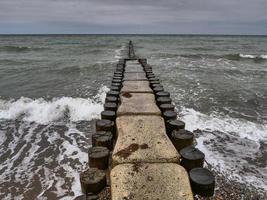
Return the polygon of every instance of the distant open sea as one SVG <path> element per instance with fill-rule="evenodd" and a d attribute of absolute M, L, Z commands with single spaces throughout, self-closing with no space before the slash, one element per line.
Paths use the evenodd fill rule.
<path fill-rule="evenodd" d="M 205 153 L 207 162 L 227 176 L 231 180 L 236 180 L 249 185 L 253 185 L 263 192 L 267 192 L 267 37 L 261 36 L 222 36 L 160 35 L 74 35 L 6 36 L 2 35 L 0 41 L 0 199 L 73 199 L 81 194 L 79 179 L 79 173 L 86 165 L 88 160 L 87 151 L 91 144 L 90 137 L 94 129 L 92 120 L 100 117 L 100 113 L 103 109 L 103 102 L 111 80 L 115 64 L 118 59 L 124 56 L 127 42 L 131 39 L 135 46 L 136 54 L 147 59 L 162 82 L 165 90 L 169 91 L 181 119 L 186 122 L 186 128 L 195 132 L 198 142 L 197 147 Z"/>

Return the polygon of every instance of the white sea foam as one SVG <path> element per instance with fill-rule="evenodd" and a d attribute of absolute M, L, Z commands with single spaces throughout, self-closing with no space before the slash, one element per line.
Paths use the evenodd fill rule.
<path fill-rule="evenodd" d="M 242 58 L 251 58 L 252 59 L 257 57 L 254 55 L 244 54 L 240 54 L 238 55 Z"/>
<path fill-rule="evenodd" d="M 240 54 L 238 55 L 242 58 L 247 58 L 252 59 L 256 58 L 267 59 L 267 55 L 256 55 L 244 54 Z"/>
<path fill-rule="evenodd" d="M 42 190 L 36 195 L 38 199 L 46 199 L 43 194 L 50 190 L 53 185 L 56 189 L 56 194 L 58 197 L 66 195 L 66 194 L 70 188 L 66 188 L 67 178 L 71 184 L 71 190 L 74 194 L 73 195 L 65 196 L 64 199 L 72 199 L 82 194 L 80 187 L 79 174 L 86 165 L 88 159 L 87 152 L 80 148 L 78 142 L 83 141 L 86 147 L 88 146 L 86 133 L 78 131 L 74 122 L 67 125 L 67 130 L 62 132 L 56 128 L 49 130 L 50 125 L 44 126 L 44 130 L 37 133 L 36 132 L 39 126 L 38 124 L 33 124 L 25 122 L 22 122 L 17 133 L 11 133 L 14 138 L 8 145 L 8 150 L 10 148 L 12 155 L 21 144 L 23 144 L 18 152 L 8 159 L 1 162 L 1 167 L 6 168 L 6 170 L 0 175 L 1 179 L 9 180 L 9 182 L 12 178 L 11 174 L 14 175 L 16 182 L 21 185 L 25 184 L 25 194 L 31 188 L 30 184 L 34 178 L 34 176 L 38 176 L 42 187 Z M 43 152 L 50 150 L 48 149 L 53 149 L 54 154 L 46 154 L 45 158 Z M 6 152 L 6 148 L 1 146 L 0 150 L 1 154 Z M 43 157 L 45 161 L 41 164 L 34 161 L 42 159 Z M 50 145 L 40 146 L 45 140 Z M 22 194 L 16 198 L 23 199 L 23 194 Z M 57 164 L 56 166 L 52 166 L 56 159 Z M 27 134 L 23 131 L 28 127 Z M 64 177 L 60 176 L 59 173 L 64 173 Z M 24 154 L 26 149 L 28 153 Z"/>
<path fill-rule="evenodd" d="M 267 55 L 260 55 L 260 58 L 267 59 Z"/>
<path fill-rule="evenodd" d="M 240 138 L 247 138 L 254 141 L 258 141 L 263 139 L 267 139 L 267 124 L 259 124 L 252 122 L 246 120 L 233 118 L 225 116 L 215 115 L 217 114 L 206 115 L 196 111 L 193 109 L 183 108 L 181 113 L 182 119 L 186 122 L 187 128 L 188 129 L 192 131 L 197 129 L 204 130 L 214 131 L 218 131 L 226 133 L 230 133 L 233 132 L 238 134 Z"/>
<path fill-rule="evenodd" d="M 5 142 L 6 138 L 5 133 L 4 131 L 0 130 L 0 145 Z M 1 154 L 1 149 L 0 152 Z"/>
<path fill-rule="evenodd" d="M 78 147 L 77 141 L 76 139 L 76 135 L 71 134 L 74 132 L 77 134 L 82 135 L 83 135 L 82 132 L 77 131 L 75 128 L 70 126 L 68 131 L 64 134 L 69 138 L 72 139 L 72 144 L 66 141 L 62 143 L 63 147 L 62 155 L 66 156 L 72 159 L 77 159 L 82 165 L 80 168 L 79 164 L 77 164 L 75 169 L 71 168 L 67 165 L 64 165 L 63 168 L 68 172 L 68 176 L 74 179 L 72 183 L 72 187 L 71 187 L 75 197 L 81 195 L 82 193 L 80 185 L 79 176 L 79 172 L 82 171 L 82 170 L 88 161 L 88 157 L 86 152 L 82 152 Z M 63 182 L 64 184 L 64 179 Z M 76 155 L 75 153 L 76 151 Z"/>
<path fill-rule="evenodd" d="M 108 90 L 107 86 L 103 86 L 95 97 L 91 98 L 79 98 L 67 97 L 55 98 L 49 101 L 42 98 L 34 99 L 23 97 L 17 100 L 10 100 L 8 101 L 4 100 L 0 100 L 0 119 L 16 119 L 20 117 L 26 121 L 31 121 L 36 122 L 41 124 L 45 124 L 62 119 L 67 113 L 70 121 L 91 120 L 91 119 L 99 117 L 100 112 L 103 110 L 103 102 L 105 98 L 105 95 Z"/>
<path fill-rule="evenodd" d="M 193 131 L 198 129 L 203 131 L 199 133 L 196 132 L 197 138 L 197 148 L 204 152 L 206 160 L 215 168 L 226 174 L 228 178 L 246 183 L 250 183 L 258 188 L 267 189 L 267 168 L 255 165 L 253 159 L 261 158 L 262 156 L 260 148 L 260 141 L 267 141 L 267 124 L 258 124 L 245 120 L 232 118 L 228 116 L 221 116 L 218 114 L 207 115 L 194 110 L 195 109 L 182 108 L 182 109 L 180 118 L 186 123 L 186 129 Z M 253 160 L 248 160 L 249 157 Z M 245 170 L 249 168 L 249 171 Z"/>
<path fill-rule="evenodd" d="M 39 180 L 42 188 L 37 195 L 39 199 L 45 199 L 46 193 L 51 190 L 51 187 L 55 187 L 57 197 L 64 196 L 64 199 L 72 199 L 82 194 L 80 187 L 79 174 L 83 168 L 87 166 L 88 159 L 87 152 L 81 146 L 89 147 L 87 131 L 80 131 L 76 128 L 77 123 L 72 123 L 81 120 L 90 120 L 93 118 L 98 118 L 100 113 L 103 109 L 103 104 L 108 88 L 104 86 L 101 87 L 96 95 L 90 98 L 76 98 L 68 97 L 56 98 L 49 101 L 42 99 L 33 99 L 22 97 L 17 100 L 9 100 L 11 101 L 0 100 L 0 119 L 23 119 L 19 123 L 17 129 L 13 131 L 0 131 L 0 138 L 5 142 L 7 134 L 14 139 L 5 146 L 1 146 L 0 151 L 1 155 L 6 153 L 6 148 L 10 150 L 11 157 L 1 163 L 1 167 L 6 168 L 5 172 L 1 174 L 0 178 L 10 181 L 13 174 L 18 184 L 25 185 L 25 194 L 31 188 L 30 184 L 36 175 Z M 61 119 L 67 115 L 69 121 L 61 123 Z M 71 188 L 66 188 L 66 182 L 67 178 Z M 70 189 L 74 194 L 66 196 L 66 194 Z M 40 165 L 39 160 L 44 158 L 44 163 Z M 90 130 L 90 124 L 84 126 Z M 22 199 L 24 194 L 22 194 L 17 198 Z M 64 177 L 60 176 L 59 173 L 64 173 Z M 56 161 L 59 165 L 53 166 Z M 54 154 L 49 152 L 53 149 Z M 3 126 L 10 126 L 4 123 Z M 41 145 L 47 143 L 49 144 L 44 146 Z M 10 129 L 15 125 L 11 125 Z M 39 124 L 46 124 L 44 126 Z M 59 123 L 53 123 L 59 121 Z"/>
<path fill-rule="evenodd" d="M 124 45 L 123 44 L 120 48 L 115 50 L 115 56 L 113 56 L 117 59 L 119 59 L 123 58 L 124 55 L 126 50 L 126 46 Z"/>

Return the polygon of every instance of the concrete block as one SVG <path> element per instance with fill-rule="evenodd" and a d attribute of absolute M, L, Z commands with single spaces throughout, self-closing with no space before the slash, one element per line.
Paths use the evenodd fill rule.
<path fill-rule="evenodd" d="M 146 200 L 193 200 L 193 196 L 187 172 L 184 168 L 177 164 L 171 163 L 153 163 L 155 164 L 147 163 L 144 164 L 140 163 L 135 164 L 125 164 L 119 165 L 112 169 L 111 174 L 111 190 L 112 200 L 132 199 L 139 200 L 145 199 Z"/>
<path fill-rule="evenodd" d="M 125 69 L 126 74 L 128 72 L 144 72 L 143 68 L 139 62 L 135 61 L 131 62 L 127 62 Z"/>
<path fill-rule="evenodd" d="M 127 81 L 147 81 L 148 79 L 146 77 L 145 73 L 138 73 L 140 72 L 136 73 L 132 72 L 130 73 L 126 73 L 125 71 L 124 75 L 124 79 L 122 80 Z"/>
<path fill-rule="evenodd" d="M 152 89 L 149 86 L 149 82 L 147 81 L 125 81 L 124 80 L 123 85 L 121 92 L 124 93 L 126 92 L 131 93 L 153 93 Z"/>
<path fill-rule="evenodd" d="M 135 115 L 137 116 L 121 116 L 116 119 L 116 122 L 118 138 L 112 155 L 112 162 L 113 166 L 124 163 L 136 163 L 140 162 L 153 163 L 159 163 L 163 162 L 174 163 L 179 163 L 180 156 L 172 143 L 168 137 L 165 132 L 165 126 L 163 118 L 159 116 Z"/>
<path fill-rule="evenodd" d="M 141 64 L 137 61 L 139 60 L 128 60 L 127 62 L 126 60 L 126 65 L 139 65 Z"/>
<path fill-rule="evenodd" d="M 153 94 L 147 93 L 124 93 L 120 95 L 121 103 L 118 108 L 117 112 L 117 116 L 126 115 L 161 115 L 161 112 L 155 103 L 155 98 Z"/>
<path fill-rule="evenodd" d="M 143 69 L 142 66 L 140 66 L 140 63 L 139 65 L 127 65 L 125 69 L 125 73 L 135 72 L 136 73 L 141 73 L 145 71 Z"/>

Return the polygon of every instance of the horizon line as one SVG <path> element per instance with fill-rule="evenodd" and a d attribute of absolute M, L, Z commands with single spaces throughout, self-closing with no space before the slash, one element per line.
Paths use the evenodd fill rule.
<path fill-rule="evenodd" d="M 29 36 L 48 35 L 114 35 L 114 36 L 118 35 L 118 36 L 122 35 L 141 36 L 159 35 L 160 36 L 267 36 L 267 34 L 224 34 L 214 33 L 216 34 L 208 33 L 176 33 L 161 33 L 157 34 L 153 33 L 0 33 L 0 36 Z"/>

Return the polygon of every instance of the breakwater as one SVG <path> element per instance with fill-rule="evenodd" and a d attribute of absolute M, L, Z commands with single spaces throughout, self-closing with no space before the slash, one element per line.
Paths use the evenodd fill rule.
<path fill-rule="evenodd" d="M 153 72 L 152 66 L 148 64 L 146 59 L 136 58 L 134 50 L 133 44 L 130 40 L 128 50 L 128 58 L 120 59 L 116 67 L 110 90 L 107 94 L 104 106 L 104 110 L 101 114 L 101 119 L 96 121 L 96 132 L 92 137 L 92 147 L 88 150 L 89 164 L 90 168 L 84 171 L 80 175 L 81 187 L 87 198 L 92 199 L 100 199 L 99 194 L 104 190 L 110 190 L 110 195 L 112 200 L 131 199 L 194 199 L 193 195 L 208 196 L 212 196 L 214 192 L 215 180 L 211 172 L 203 167 L 205 156 L 202 152 L 193 146 L 194 140 L 194 136 L 192 132 L 186 130 L 185 123 L 177 119 L 177 115 L 169 93 L 165 91 L 159 80 Z"/>

